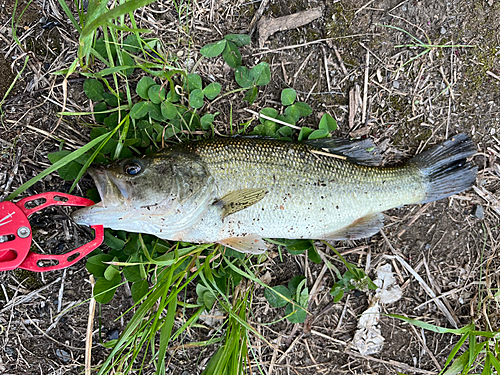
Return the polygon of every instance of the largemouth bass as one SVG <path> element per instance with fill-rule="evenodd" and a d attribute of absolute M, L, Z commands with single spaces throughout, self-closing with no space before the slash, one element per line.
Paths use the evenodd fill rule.
<path fill-rule="evenodd" d="M 320 140 L 317 145 L 258 138 L 238 137 L 199 141 L 172 146 L 158 153 L 140 158 L 129 158 L 107 167 L 90 170 L 102 199 L 101 203 L 73 212 L 73 218 L 77 223 L 89 225 L 100 224 L 113 229 L 152 234 L 164 239 L 197 243 L 219 243 L 242 252 L 261 253 L 268 248 L 263 238 L 342 240 L 368 237 L 378 232 L 383 225 L 383 211 L 409 204 L 423 203 L 441 199 L 468 189 L 474 182 L 478 169 L 465 159 L 477 151 L 468 135 L 459 134 L 398 166 L 392 167 L 370 167 L 369 152 L 334 140 Z"/>

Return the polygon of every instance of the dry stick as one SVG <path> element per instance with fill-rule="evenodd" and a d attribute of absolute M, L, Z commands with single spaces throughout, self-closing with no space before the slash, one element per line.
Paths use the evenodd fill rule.
<path fill-rule="evenodd" d="M 414 372 L 423 374 L 434 375 L 438 372 L 424 370 L 416 368 L 406 364 L 392 360 L 384 360 L 376 358 L 369 356 L 365 356 L 355 352 L 349 351 L 351 350 L 346 350 L 345 353 L 346 354 L 356 357 L 388 365 L 398 367 L 408 372 Z"/>
<path fill-rule="evenodd" d="M 344 75 L 348 75 L 348 72 L 344 64 L 340 54 L 336 46 L 334 45 L 333 44 L 333 48 L 336 56 L 339 62 L 341 68 L 344 74 Z"/>
<path fill-rule="evenodd" d="M 86 335 L 85 358 L 85 375 L 91 375 L 91 358 L 92 340 L 93 324 L 95 311 L 96 301 L 93 296 L 93 292 L 95 283 L 93 275 L 90 275 L 91 291 L 92 296 L 90 300 L 89 309 L 89 314 Z"/>
<path fill-rule="evenodd" d="M 278 349 L 281 343 L 281 335 L 279 335 L 277 339 L 276 347 L 273 353 L 269 369 L 269 375 L 272 375 L 272 371 L 273 371 L 276 360 Z"/>
<path fill-rule="evenodd" d="M 393 256 L 386 256 L 390 259 L 394 259 L 398 260 L 405 269 L 415 277 L 415 278 L 420 284 L 424 290 L 431 298 L 435 298 L 437 296 L 434 292 L 417 272 L 400 256 L 398 255 L 396 250 L 389 241 L 387 237 L 381 229 L 380 232 L 384 238 L 389 247 L 394 254 Z M 458 328 L 457 322 L 454 319 L 452 315 L 448 310 L 441 300 L 437 299 L 435 302 L 437 306 L 442 312 L 446 317 L 450 323 L 454 328 Z"/>
<path fill-rule="evenodd" d="M 323 7 L 318 7 L 309 10 L 296 13 L 291 15 L 275 18 L 264 17 L 258 22 L 259 40 L 259 46 L 262 47 L 267 39 L 276 32 L 280 31 L 284 31 L 297 28 L 305 25 L 323 16 Z"/>
<path fill-rule="evenodd" d="M 487 74 L 496 79 L 500 81 L 500 76 L 499 76 L 488 70 L 487 72 L 486 70 L 486 74 Z"/>
<path fill-rule="evenodd" d="M 275 119 L 273 118 L 259 113 L 247 108 L 245 108 L 246 111 L 252 114 L 265 119 L 268 120 L 278 123 L 282 125 L 288 126 L 294 129 L 300 130 L 302 128 L 285 122 L 280 120 Z"/>
<path fill-rule="evenodd" d="M 408 223 L 405 228 L 400 231 L 397 235 L 399 237 L 401 237 L 412 224 L 426 211 L 429 206 L 430 206 L 431 202 L 424 204 L 417 212 L 413 217 Z"/>
<path fill-rule="evenodd" d="M 288 354 L 293 348 L 296 344 L 303 336 L 303 334 L 298 335 L 296 338 L 291 344 L 288 348 L 278 360 L 277 362 L 278 364 L 282 362 L 282 360 L 286 358 L 288 355 Z"/>
<path fill-rule="evenodd" d="M 308 56 L 306 57 L 302 63 L 299 68 L 293 76 L 293 79 L 295 83 L 295 81 L 299 74 L 303 69 L 309 60 L 313 53 L 314 52 L 310 52 Z"/>
<path fill-rule="evenodd" d="M 285 50 L 298 48 L 314 44 L 316 44 L 328 41 L 351 38 L 367 36 L 375 37 L 381 34 L 369 34 L 365 33 L 363 34 L 355 34 L 346 36 L 327 38 L 318 39 L 308 42 L 292 45 L 282 47 L 270 50 L 255 53 L 251 55 L 252 57 L 261 55 L 266 54 L 273 53 Z"/>
<path fill-rule="evenodd" d="M 362 107 L 362 118 L 361 123 L 365 125 L 366 119 L 367 101 L 368 91 L 369 71 L 370 53 L 367 49 L 366 60 L 366 64 L 364 82 L 364 89 Z"/>
<path fill-rule="evenodd" d="M 1 313 L 20 304 L 24 303 L 24 302 L 29 300 L 36 295 L 44 290 L 48 288 L 52 285 L 60 281 L 62 277 L 60 277 L 55 280 L 41 288 L 30 293 L 24 296 L 12 299 L 10 303 L 6 304 L 2 310 L 0 310 L 0 314 Z"/>
<path fill-rule="evenodd" d="M 262 0 L 260 5 L 251 22 L 248 28 L 249 32 L 249 36 L 252 37 L 252 36 L 255 31 L 256 26 L 257 28 L 257 23 L 261 18 L 269 1 L 270 0 Z"/>
<path fill-rule="evenodd" d="M 331 91 L 331 87 L 329 73 L 327 55 L 324 46 L 321 46 L 324 58 L 325 69 L 325 73 L 327 82 L 327 85 L 328 91 Z"/>
<path fill-rule="evenodd" d="M 62 308 L 62 301 L 64 290 L 64 284 L 66 276 L 67 270 L 67 268 L 65 268 L 63 272 L 63 274 L 61 278 L 61 284 L 58 295 L 58 300 L 57 313 L 60 313 Z"/>
<path fill-rule="evenodd" d="M 440 373 L 442 370 L 442 368 L 434 355 L 427 346 L 423 338 L 421 338 L 416 329 L 411 323 L 410 326 L 426 352 L 428 353 L 434 363 L 436 367 L 439 371 Z M 424 335 L 423 329 L 422 331 L 422 335 Z"/>
<path fill-rule="evenodd" d="M 369 1 L 364 5 L 361 7 L 354 13 L 355 15 L 360 12 L 367 7 L 372 4 L 375 0 L 371 0 Z"/>

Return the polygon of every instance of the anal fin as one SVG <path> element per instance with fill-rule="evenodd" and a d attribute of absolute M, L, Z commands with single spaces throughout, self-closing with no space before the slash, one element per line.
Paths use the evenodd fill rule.
<path fill-rule="evenodd" d="M 264 240 L 259 236 L 254 234 L 250 234 L 242 237 L 235 237 L 224 239 L 217 242 L 223 245 L 243 253 L 260 254 L 266 251 L 268 247 Z"/>
<path fill-rule="evenodd" d="M 379 232 L 384 224 L 384 218 L 383 214 L 379 213 L 365 216 L 358 219 L 349 225 L 334 232 L 325 236 L 325 239 L 332 240 L 354 240 L 369 237 Z"/>

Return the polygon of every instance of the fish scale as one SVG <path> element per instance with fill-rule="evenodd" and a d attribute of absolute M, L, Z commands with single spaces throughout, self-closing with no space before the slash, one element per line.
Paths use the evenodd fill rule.
<path fill-rule="evenodd" d="M 315 239 L 341 240 L 368 237 L 378 232 L 383 225 L 382 211 L 408 204 L 423 203 L 443 198 L 467 189 L 474 183 L 478 169 L 465 159 L 474 154 L 477 149 L 466 134 L 459 134 L 398 166 L 392 167 L 371 167 L 375 155 L 366 150 L 367 142 L 352 142 L 329 139 L 305 143 L 283 141 L 253 137 L 240 137 L 205 140 L 171 146 L 157 154 L 123 160 L 106 168 L 95 169 L 92 173 L 103 202 L 72 213 L 74 220 L 80 224 L 100 224 L 110 228 L 153 234 L 165 239 L 202 243 L 217 242 L 243 252 L 258 253 L 268 248 L 262 238 Z"/>

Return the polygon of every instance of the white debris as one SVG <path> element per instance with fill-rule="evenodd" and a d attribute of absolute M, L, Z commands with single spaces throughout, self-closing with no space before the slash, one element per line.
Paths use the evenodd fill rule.
<path fill-rule="evenodd" d="M 379 323 L 380 317 L 380 304 L 387 304 L 397 302 L 402 296 L 401 288 L 397 284 L 390 264 L 386 264 L 378 268 L 377 273 L 377 278 L 373 281 L 378 287 L 374 296 L 370 298 L 370 304 L 367 310 L 363 312 L 358 323 L 358 327 L 351 345 L 359 351 L 363 355 L 367 355 L 379 353 L 382 349 L 385 338 L 381 334 Z"/>

